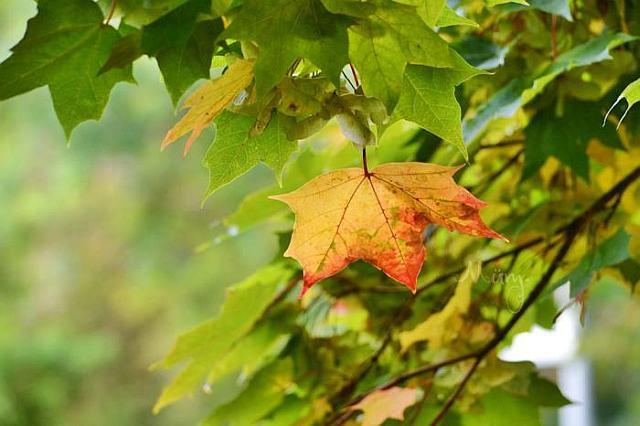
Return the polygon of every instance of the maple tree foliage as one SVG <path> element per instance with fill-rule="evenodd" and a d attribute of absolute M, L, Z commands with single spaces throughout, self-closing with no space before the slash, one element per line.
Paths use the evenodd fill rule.
<path fill-rule="evenodd" d="M 182 113 L 159 143 L 164 149 L 185 138 L 184 156 L 214 126 L 215 135 L 201 161 L 210 174 L 204 198 L 215 204 L 217 191 L 263 164 L 273 171 L 273 184 L 249 194 L 225 220 L 226 231 L 211 237 L 215 242 L 262 227 L 280 237 L 279 253 L 270 264 L 229 289 L 221 313 L 181 335 L 168 355 L 153 366 L 157 369 L 185 365 L 158 398 L 154 413 L 202 389 L 226 395 L 220 384 L 232 376 L 241 389 L 213 410 L 203 425 L 387 424 L 540 425 L 540 407 L 559 408 L 571 402 L 530 363 L 503 361 L 498 354 L 516 334 L 537 324 L 548 329 L 563 311 L 548 296 L 556 287 L 569 286 L 571 300 L 587 315 L 591 288 L 605 275 L 636 294 L 640 271 L 640 118 L 636 105 L 640 100 L 640 2 L 636 0 L 194 0 L 39 0 L 37 14 L 27 23 L 24 37 L 0 65 L 0 101 L 46 86 L 67 139 L 83 121 L 100 119 L 113 87 L 120 82 L 133 82 L 134 61 L 144 55 L 155 59 L 171 101 Z"/>

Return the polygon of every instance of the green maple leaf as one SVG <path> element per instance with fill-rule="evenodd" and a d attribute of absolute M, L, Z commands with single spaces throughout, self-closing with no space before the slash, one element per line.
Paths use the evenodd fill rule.
<path fill-rule="evenodd" d="M 259 96 L 263 95 L 280 81 L 296 58 L 305 58 L 324 71 L 337 88 L 340 84 L 339 76 L 343 66 L 349 62 L 348 55 L 347 19 L 343 16 L 331 14 L 319 0 L 247 0 L 227 30 L 223 33 L 223 37 L 253 41 L 259 46 L 260 52 L 255 65 L 256 86 Z"/>
<path fill-rule="evenodd" d="M 466 147 L 463 139 L 461 119 L 461 109 L 455 97 L 455 86 L 475 75 L 486 73 L 471 66 L 452 50 L 452 58 L 455 64 L 454 68 L 438 68 L 415 65 L 408 65 L 405 70 L 404 79 L 400 96 L 392 117 L 391 122 L 403 119 L 415 122 L 421 127 L 457 147 L 466 159 L 468 158 Z"/>
<path fill-rule="evenodd" d="M 165 49 L 157 55 L 158 64 L 168 90 L 172 98 L 174 105 L 178 103 L 179 99 L 192 84 L 199 79 L 210 77 L 211 62 L 216 38 L 222 30 L 221 20 L 207 20 L 196 24 L 193 32 L 185 44 L 178 47 L 169 48 Z"/>
<path fill-rule="evenodd" d="M 417 7 L 417 12 L 428 25 L 434 27 L 439 20 L 444 11 L 445 7 L 447 7 L 446 0 L 432 0 L 428 1 L 420 0 L 405 0 L 403 3 L 412 5 Z"/>
<path fill-rule="evenodd" d="M 623 147 L 615 130 L 611 127 L 601 127 L 603 115 L 596 104 L 583 102 L 568 102 L 564 107 L 564 115 L 557 117 L 553 110 L 547 109 L 538 113 L 526 129 L 525 162 L 521 179 L 527 179 L 536 173 L 550 155 L 555 157 L 570 168 L 580 177 L 589 182 L 589 158 L 586 151 L 590 140 L 595 137 L 604 144 L 614 148 L 622 149 Z"/>
<path fill-rule="evenodd" d="M 77 125 L 85 120 L 99 119 L 115 84 L 120 81 L 134 81 L 130 66 L 120 70 L 113 70 L 98 76 L 100 68 L 107 58 L 112 47 L 121 37 L 114 28 L 103 24 L 104 17 L 97 4 L 90 0 L 41 0 L 38 5 L 38 15 L 29 21 L 25 36 L 12 50 L 13 54 L 0 65 L 0 100 L 7 99 L 45 85 L 49 87 L 56 113 L 68 138 Z"/>
<path fill-rule="evenodd" d="M 464 26 L 479 27 L 479 25 L 474 21 L 463 16 L 458 15 L 452 8 L 445 5 L 445 6 L 436 23 L 436 26 L 441 27 L 460 26 Z"/>
<path fill-rule="evenodd" d="M 203 78 L 209 78 L 212 58 L 216 39 L 223 29 L 221 19 L 208 19 L 197 22 L 199 17 L 210 12 L 210 0 L 190 0 L 141 29 L 128 35 L 117 43 L 113 48 L 110 56 L 102 68 L 101 72 L 130 65 L 136 59 L 144 54 L 156 58 L 166 86 L 172 98 L 173 103 L 177 104 L 183 93 L 197 80 Z"/>
<path fill-rule="evenodd" d="M 495 43 L 488 39 L 474 35 L 470 35 L 461 39 L 456 42 L 452 43 L 452 47 L 472 65 L 483 70 L 489 70 L 504 65 L 506 56 L 511 49 L 510 46 L 503 47 Z"/>
<path fill-rule="evenodd" d="M 186 366 L 163 391 L 154 408 L 155 412 L 185 396 L 192 393 L 208 374 L 215 369 L 216 365 L 233 346 L 252 329 L 277 292 L 277 288 L 291 279 L 293 272 L 281 263 L 268 266 L 227 290 L 227 299 L 218 317 L 201 323 L 180 336 L 174 347 L 166 357 L 154 365 L 154 369 L 167 369 L 187 360 Z"/>
<path fill-rule="evenodd" d="M 511 11 L 518 11 L 529 8 L 534 9 L 541 10 L 548 13 L 561 16 L 567 20 L 572 22 L 572 18 L 569 0 L 528 0 L 529 6 L 517 5 L 508 5 L 504 10 Z"/>
<path fill-rule="evenodd" d="M 471 142 L 480 136 L 486 130 L 490 123 L 499 118 L 505 118 L 512 117 L 518 109 L 524 106 L 543 92 L 546 87 L 560 75 L 577 67 L 582 67 L 612 59 L 610 51 L 621 45 L 637 39 L 637 37 L 622 33 L 614 33 L 606 29 L 598 36 L 585 43 L 581 44 L 562 54 L 554 61 L 532 76 L 518 77 L 512 80 L 495 93 L 488 101 L 479 108 L 474 116 L 466 118 L 463 123 L 464 133 L 467 142 Z"/>
<path fill-rule="evenodd" d="M 550 291 L 568 282 L 570 283 L 570 294 L 572 298 L 577 295 L 591 284 L 594 274 L 605 267 L 610 267 L 621 263 L 630 258 L 629 248 L 630 236 L 625 231 L 622 226 L 614 235 L 610 237 L 584 256 L 578 265 L 569 273 L 557 281 L 548 291 Z"/>
<path fill-rule="evenodd" d="M 371 2 L 365 2 L 358 0 L 321 0 L 326 9 L 332 13 L 345 15 L 353 17 L 365 18 L 375 11 L 375 5 Z"/>
<path fill-rule="evenodd" d="M 284 358 L 273 362 L 257 373 L 252 379 L 246 389 L 230 402 L 215 409 L 208 418 L 203 421 L 202 426 L 212 426 L 225 424 L 240 425 L 260 424 L 259 420 L 280 406 L 287 393 L 294 384 L 293 377 L 293 363 L 291 358 Z"/>
<path fill-rule="evenodd" d="M 209 184 L 206 197 L 212 195 L 216 190 L 237 178 L 261 162 L 273 169 L 280 181 L 281 171 L 290 156 L 297 147 L 297 143 L 287 139 L 284 123 L 290 119 L 283 115 L 275 113 L 264 131 L 257 136 L 251 137 L 250 132 L 255 122 L 254 118 L 226 111 L 216 121 L 216 141 L 209 147 L 202 164 L 209 169 Z"/>
<path fill-rule="evenodd" d="M 446 42 L 442 39 L 420 18 L 415 7 L 384 0 L 376 3 L 378 7 L 366 20 L 362 20 L 349 29 L 349 46 L 350 56 L 360 74 L 365 95 L 376 97 L 383 101 L 388 111 L 392 111 L 401 89 L 406 63 L 412 63 L 441 68 L 452 66 L 452 59 Z"/>

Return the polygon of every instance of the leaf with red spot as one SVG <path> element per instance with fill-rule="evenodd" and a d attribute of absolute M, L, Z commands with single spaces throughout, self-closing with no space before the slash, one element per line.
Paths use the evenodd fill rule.
<path fill-rule="evenodd" d="M 293 192 L 272 197 L 288 204 L 297 217 L 290 245 L 284 256 L 295 258 L 302 266 L 304 271 L 304 287 L 301 295 L 315 283 L 337 273 L 356 260 L 366 261 L 415 292 L 417 279 L 423 264 L 426 253 L 423 237 L 424 228 L 431 223 L 471 235 L 507 240 L 482 222 L 478 211 L 487 205 L 455 182 L 453 176 L 461 167 L 449 167 L 432 164 L 410 162 L 384 164 L 367 173 L 358 168 L 341 169 L 316 178 Z"/>

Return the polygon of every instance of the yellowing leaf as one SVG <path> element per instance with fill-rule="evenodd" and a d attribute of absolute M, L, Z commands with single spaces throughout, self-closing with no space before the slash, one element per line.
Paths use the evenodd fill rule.
<path fill-rule="evenodd" d="M 434 314 L 427 318 L 427 320 L 417 326 L 412 330 L 400 333 L 399 337 L 402 348 L 405 350 L 416 342 L 428 340 L 431 348 L 437 348 L 443 345 L 447 333 L 454 332 L 456 320 L 462 314 L 466 313 L 470 304 L 472 287 L 478 279 L 480 275 L 480 264 L 476 262 L 469 264 L 467 268 L 460 278 L 454 294 L 442 311 Z M 458 320 L 457 329 L 462 325 Z"/>
<path fill-rule="evenodd" d="M 223 109 L 235 99 L 253 80 L 253 62 L 245 60 L 236 60 L 223 75 L 216 79 L 208 81 L 188 98 L 184 104 L 184 108 L 190 109 L 167 134 L 162 143 L 161 148 L 163 149 L 187 133 L 191 133 L 185 147 L 184 152 L 185 156 L 193 143 L 201 133 Z"/>
<path fill-rule="evenodd" d="M 453 176 L 460 167 L 449 167 L 432 164 L 410 162 L 384 164 L 366 174 L 360 168 L 351 168 L 335 171 L 316 178 L 295 191 L 272 197 L 288 204 L 297 217 L 290 245 L 284 256 L 295 258 L 304 268 L 304 285 L 301 295 L 316 282 L 333 275 L 358 259 L 366 261 L 415 292 L 417 277 L 422 267 L 426 252 L 423 240 L 423 229 L 431 223 L 472 235 L 503 239 L 501 235 L 487 227 L 479 216 L 479 209 L 487 205 L 454 182 Z"/>
<path fill-rule="evenodd" d="M 352 410 L 363 410 L 363 414 L 362 426 L 374 426 L 381 425 L 385 420 L 390 419 L 404 420 L 404 413 L 405 409 L 414 404 L 417 398 L 417 393 L 416 389 L 396 387 L 376 391 L 370 394 L 357 404 L 351 407 Z"/>

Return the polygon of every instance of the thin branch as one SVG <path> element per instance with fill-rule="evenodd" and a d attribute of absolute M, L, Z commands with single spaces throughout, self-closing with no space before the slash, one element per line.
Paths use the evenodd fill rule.
<path fill-rule="evenodd" d="M 474 352 L 450 358 L 437 363 L 432 364 L 421 367 L 402 374 L 390 380 L 376 389 L 376 390 L 389 388 L 403 383 L 410 379 L 432 372 L 436 372 L 442 368 L 475 358 L 477 357 L 478 353 Z M 359 398 L 363 399 L 365 395 Z"/>
<path fill-rule="evenodd" d="M 359 372 L 352 377 L 346 384 L 342 386 L 331 400 L 336 404 L 340 404 L 349 398 L 355 389 L 359 381 L 373 368 L 384 351 L 391 342 L 393 335 L 394 326 L 399 322 L 398 318 L 402 316 L 403 320 L 409 312 L 413 298 L 409 298 L 394 314 L 386 327 L 387 331 L 384 336 L 380 345 L 371 357 L 368 358 Z M 360 400 L 354 402 L 352 401 L 345 405 L 352 405 L 360 401 Z"/>
<path fill-rule="evenodd" d="M 475 372 L 479 365 L 482 359 L 478 357 L 474 362 L 471 367 L 465 375 L 463 379 L 457 387 L 451 396 L 449 397 L 444 405 L 432 422 L 430 426 L 435 426 L 442 421 L 444 417 L 451 408 L 470 379 Z"/>
<path fill-rule="evenodd" d="M 508 147 L 517 146 L 522 145 L 524 141 L 521 139 L 517 139 L 519 140 L 505 140 L 497 143 L 491 144 L 486 144 L 480 143 L 478 147 L 478 151 L 483 150 L 490 149 L 494 149 Z"/>
<path fill-rule="evenodd" d="M 287 75 L 289 76 L 293 76 L 294 73 L 297 68 L 301 62 L 302 60 L 301 58 L 297 58 L 290 66 L 288 70 L 287 71 Z"/>
<path fill-rule="evenodd" d="M 349 63 L 349 65 L 353 75 L 356 87 L 359 87 L 360 85 L 360 84 L 355 68 L 352 63 Z"/>
<path fill-rule="evenodd" d="M 618 208 L 622 199 L 622 193 L 618 194 L 610 208 L 610 210 L 603 222 L 604 226 L 604 227 L 608 227 L 609 224 L 614 215 Z"/>
<path fill-rule="evenodd" d="M 117 5 L 117 0 L 112 0 L 107 16 L 103 24 L 106 25 L 108 25 L 111 20 L 112 19 L 116 9 Z"/>
<path fill-rule="evenodd" d="M 470 189 L 475 192 L 483 192 L 487 188 L 500 176 L 514 165 L 516 164 L 519 158 L 524 152 L 524 148 L 522 148 L 514 155 L 505 162 L 502 167 L 495 172 L 490 175 L 481 182 Z"/>
<path fill-rule="evenodd" d="M 346 73 L 343 71 L 341 72 L 343 76 L 347 82 L 354 92 L 354 94 L 357 89 L 355 85 L 354 85 L 348 77 Z"/>
<path fill-rule="evenodd" d="M 263 311 L 261 315 L 255 322 L 255 324 L 260 323 L 266 319 L 274 308 L 280 304 L 288 295 L 300 280 L 302 278 L 297 275 L 288 281 L 284 288 L 277 293 L 271 301 L 266 307 Z"/>

